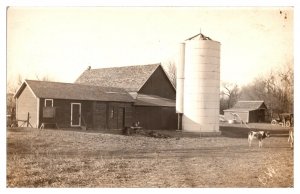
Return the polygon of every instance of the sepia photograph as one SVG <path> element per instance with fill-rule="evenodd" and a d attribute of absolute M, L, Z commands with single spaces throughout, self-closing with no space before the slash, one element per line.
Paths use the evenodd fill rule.
<path fill-rule="evenodd" d="M 218 6 L 7 6 L 6 13 L 6 188 L 283 188 L 287 191 L 295 188 L 294 167 L 294 6 L 246 6 L 242 7 Z"/>

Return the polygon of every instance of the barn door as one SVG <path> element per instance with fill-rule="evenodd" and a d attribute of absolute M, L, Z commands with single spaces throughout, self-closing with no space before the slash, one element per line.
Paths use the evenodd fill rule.
<path fill-rule="evenodd" d="M 81 126 L 81 103 L 71 103 L 71 125 L 72 127 Z"/>
<path fill-rule="evenodd" d="M 124 127 L 125 121 L 125 108 L 121 107 L 118 108 L 118 112 L 117 125 L 118 125 L 117 128 L 119 129 Z"/>

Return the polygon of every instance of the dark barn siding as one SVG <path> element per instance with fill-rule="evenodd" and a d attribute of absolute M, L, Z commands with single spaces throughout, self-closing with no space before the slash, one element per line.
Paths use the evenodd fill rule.
<path fill-rule="evenodd" d="M 255 116 L 255 112 L 253 111 L 249 111 L 248 115 L 249 113 L 249 123 L 252 123 L 256 122 Z"/>
<path fill-rule="evenodd" d="M 257 109 L 259 110 L 254 110 L 249 112 L 249 115 L 251 119 L 250 123 L 251 122 L 264 122 L 265 120 L 265 110 L 263 109 Z"/>
<path fill-rule="evenodd" d="M 160 65 L 150 77 L 138 93 L 145 94 L 155 95 L 160 96 L 166 98 L 175 100 L 176 96 L 176 92 L 174 88 L 170 82 L 168 78 L 164 72 L 161 66 Z"/>
<path fill-rule="evenodd" d="M 177 116 L 175 112 L 175 107 L 158 107 L 136 106 L 135 109 L 135 120 L 140 122 L 140 124 L 143 128 L 148 129 L 154 130 L 157 129 L 163 129 L 172 130 L 177 128 Z"/>
<path fill-rule="evenodd" d="M 81 117 L 83 117 L 86 123 L 88 128 L 93 127 L 92 124 L 92 101 L 75 100 L 59 99 L 53 99 L 53 107 L 56 107 L 56 115 L 55 120 L 58 126 L 61 127 L 71 127 L 71 103 L 81 103 Z M 44 105 L 44 100 L 46 99 L 40 99 L 40 124 L 43 122 L 48 122 L 51 120 L 49 119 L 45 119 L 42 114 Z M 83 124 L 83 121 L 80 122 Z"/>
<path fill-rule="evenodd" d="M 71 103 L 81 103 L 81 117 L 83 117 L 87 125 L 87 128 L 100 129 L 113 129 L 122 128 L 126 125 L 130 126 L 132 123 L 132 103 L 112 102 L 89 101 L 77 100 L 55 99 L 53 101 L 53 106 L 56 107 L 56 122 L 60 128 L 67 127 L 71 127 Z M 51 122 L 51 119 L 46 119 L 42 117 L 43 108 L 45 99 L 40 99 L 40 124 L 43 122 Z M 113 115 L 111 114 L 110 110 L 114 110 Z M 81 121 L 82 126 L 84 121 Z"/>
<path fill-rule="evenodd" d="M 93 128 L 102 129 L 106 129 L 107 127 L 107 106 L 108 106 L 106 102 L 93 102 L 93 109 L 92 107 L 93 113 Z"/>
<path fill-rule="evenodd" d="M 265 122 L 266 120 L 266 110 L 264 109 L 259 109 L 258 112 L 258 122 Z"/>
<path fill-rule="evenodd" d="M 108 114 L 107 112 L 108 118 L 108 129 L 120 129 L 124 127 L 125 126 L 129 126 L 132 124 L 133 120 L 133 110 L 132 103 L 113 102 L 109 102 L 108 105 Z"/>

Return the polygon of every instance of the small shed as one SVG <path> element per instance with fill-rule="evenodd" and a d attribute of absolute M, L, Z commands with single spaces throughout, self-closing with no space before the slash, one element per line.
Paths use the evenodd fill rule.
<path fill-rule="evenodd" d="M 224 110 L 224 115 L 226 120 L 231 120 L 236 119 L 237 122 L 241 122 L 241 120 L 244 122 L 248 123 L 265 122 L 266 118 L 267 108 L 264 102 L 265 101 L 238 101 L 232 108 Z M 234 115 L 238 115 L 239 116 L 234 116 Z"/>

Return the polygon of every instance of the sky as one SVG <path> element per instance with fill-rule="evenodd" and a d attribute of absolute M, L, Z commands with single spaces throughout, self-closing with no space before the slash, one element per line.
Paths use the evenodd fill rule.
<path fill-rule="evenodd" d="M 200 32 L 214 40 L 221 43 L 221 81 L 236 83 L 241 86 L 250 83 L 258 76 L 264 75 L 272 70 L 276 70 L 289 63 L 293 64 L 294 56 L 293 21 L 294 23 L 293 7 L 8 7 L 7 12 L 7 77 L 8 83 L 17 83 L 19 74 L 24 79 L 35 79 L 45 77 L 55 81 L 64 82 L 74 82 L 87 67 L 97 68 L 117 66 L 138 65 L 157 63 L 177 62 L 179 43 Z"/>

